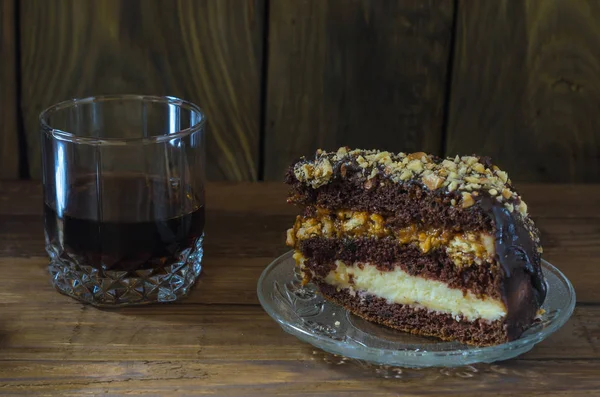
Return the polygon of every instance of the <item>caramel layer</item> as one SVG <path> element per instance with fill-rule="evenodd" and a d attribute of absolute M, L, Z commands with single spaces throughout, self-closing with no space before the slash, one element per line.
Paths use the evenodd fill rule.
<path fill-rule="evenodd" d="M 365 212 L 341 210 L 335 212 L 323 209 L 317 209 L 315 217 L 297 217 L 293 228 L 288 230 L 287 245 L 296 248 L 299 241 L 314 237 L 336 238 L 361 237 L 383 238 L 392 236 L 396 238 L 399 244 L 416 244 L 424 254 L 436 249 L 444 249 L 452 259 L 456 266 L 479 264 L 483 261 L 492 261 L 495 253 L 494 237 L 487 233 L 481 232 L 458 232 L 436 228 L 422 228 L 414 224 L 400 229 L 394 229 L 386 226 L 385 218 L 381 215 Z"/>

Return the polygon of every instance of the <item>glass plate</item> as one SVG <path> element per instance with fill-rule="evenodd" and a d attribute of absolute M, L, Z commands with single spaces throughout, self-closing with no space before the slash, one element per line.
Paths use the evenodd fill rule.
<path fill-rule="evenodd" d="M 258 297 L 265 311 L 280 324 L 285 331 L 314 346 L 330 353 L 378 364 L 409 367 L 425 367 L 438 366 L 451 367 L 479 363 L 486 363 L 513 358 L 528 351 L 536 344 L 560 328 L 571 317 L 575 304 L 575 292 L 569 280 L 556 268 L 546 261 L 541 261 L 548 288 L 546 299 L 542 307 L 545 311 L 539 323 L 529 329 L 517 340 L 496 346 L 482 347 L 469 346 L 456 342 L 446 342 L 434 338 L 417 336 L 401 332 L 366 321 L 350 313 L 343 308 L 325 300 L 311 283 L 302 287 L 300 274 L 296 270 L 295 262 L 291 251 L 274 260 L 263 272 L 258 282 Z"/>

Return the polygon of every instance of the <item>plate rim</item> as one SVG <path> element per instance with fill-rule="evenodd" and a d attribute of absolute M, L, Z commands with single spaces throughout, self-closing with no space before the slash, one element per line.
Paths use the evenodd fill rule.
<path fill-rule="evenodd" d="M 427 351 L 399 350 L 384 348 L 362 347 L 370 353 L 375 353 L 404 358 L 431 357 L 451 357 L 455 356 L 468 357 L 490 354 L 527 348 L 523 353 L 527 351 L 562 327 L 572 316 L 576 303 L 576 294 L 571 282 L 559 269 L 546 260 L 541 259 L 542 271 L 550 271 L 565 284 L 569 293 L 570 301 L 565 304 L 565 313 L 555 320 L 543 330 L 516 340 L 497 345 L 470 348 L 439 352 Z M 289 333 L 288 329 L 290 328 L 306 337 L 305 339 L 293 333 L 295 337 L 320 349 L 329 351 L 320 345 L 316 345 L 311 341 L 318 341 L 324 344 L 337 346 L 339 351 L 330 353 L 346 355 L 347 351 L 356 350 L 357 346 L 349 345 L 345 342 L 339 341 L 325 335 L 316 334 L 300 327 L 294 326 L 282 318 L 279 312 L 269 303 L 265 301 L 265 297 L 260 290 L 266 278 L 272 271 L 293 255 L 294 251 L 289 250 L 272 261 L 262 272 L 257 282 L 257 296 L 264 311 L 280 325 L 283 330 Z M 347 357 L 365 360 L 367 359 L 349 356 Z M 440 343 L 452 343 L 450 342 L 440 341 Z M 346 312 L 346 308 L 341 308 Z"/>

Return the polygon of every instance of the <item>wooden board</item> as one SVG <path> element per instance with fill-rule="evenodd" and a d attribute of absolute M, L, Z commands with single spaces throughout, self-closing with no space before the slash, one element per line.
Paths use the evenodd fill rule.
<path fill-rule="evenodd" d="M 18 130 L 17 75 L 16 64 L 17 56 L 16 47 L 17 43 L 15 19 L 15 0 L 0 0 L 0 58 L 1 62 L 0 71 L 0 179 L 19 179 L 19 157 Z"/>
<path fill-rule="evenodd" d="M 600 182 L 600 123 L 597 106 L 600 102 L 600 23 L 600 3 L 594 0 L 550 1 L 541 0 L 499 1 L 459 0 L 457 36 L 452 78 L 447 149 L 448 154 L 463 153 L 477 153 L 489 155 L 502 167 L 507 169 L 513 180 L 565 182 Z"/>
<path fill-rule="evenodd" d="M 437 395 L 469 394 L 486 395 L 539 395 L 574 396 L 595 394 L 600 387 L 600 287 L 600 215 L 595 210 L 600 199 L 600 185 L 521 185 L 520 189 L 536 218 L 543 235 L 546 259 L 558 266 L 572 281 L 577 292 L 578 305 L 573 316 L 564 327 L 517 359 L 491 364 L 480 364 L 450 369 L 403 369 L 371 365 L 324 353 L 284 332 L 257 304 L 256 283 L 263 269 L 274 258 L 288 249 L 284 246 L 285 231 L 292 223 L 297 209 L 285 203 L 286 188 L 280 183 L 212 183 L 207 186 L 207 227 L 203 273 L 188 298 L 177 304 L 102 310 L 83 305 L 54 291 L 50 284 L 43 244 L 40 185 L 33 182 L 0 182 L 0 350 L 0 395 L 18 394 L 75 396 L 85 394 L 130 395 L 145 393 L 164 396 L 191 395 L 250 396 L 393 396 L 426 393 Z"/>
<path fill-rule="evenodd" d="M 289 162 L 301 155 L 312 155 L 317 148 L 330 150 L 342 145 L 398 151 L 422 150 L 437 153 L 441 151 L 443 107 L 451 38 L 453 2 L 412 0 L 347 1 L 343 0 L 279 0 L 270 2 L 267 94 L 266 108 L 264 176 L 269 180 L 281 180 Z"/>
<path fill-rule="evenodd" d="M 257 176 L 260 114 L 260 79 L 262 64 L 262 42 L 264 1 L 212 0 L 187 1 L 183 0 L 107 0 L 103 1 L 77 0 L 22 0 L 21 5 L 22 66 L 24 127 L 27 140 L 31 173 L 34 178 L 40 176 L 40 153 L 38 138 L 37 116 L 42 109 L 56 102 L 74 97 L 102 94 L 131 93 L 178 96 L 196 103 L 206 111 L 209 124 L 208 145 L 208 174 L 210 179 L 255 180 Z"/>
<path fill-rule="evenodd" d="M 305 361 L 292 360 L 270 361 L 256 360 L 244 365 L 235 360 L 169 360 L 155 361 L 139 360 L 103 362 L 81 362 L 68 360 L 0 362 L 0 372 L 5 374 L 6 381 L 2 381 L 3 392 L 13 394 L 28 392 L 32 395 L 81 396 L 83 392 L 93 395 L 109 395 L 114 396 L 131 395 L 174 396 L 207 395 L 257 397 L 270 396 L 329 397 L 333 396 L 364 397 L 435 395 L 516 395 L 539 396 L 542 390 L 544 396 L 595 396 L 599 387 L 598 364 L 592 361 L 542 361 L 516 360 L 500 365 L 482 365 L 450 370 L 438 369 L 418 370 L 371 367 L 330 357 L 319 352 L 312 357 L 306 348 Z"/>

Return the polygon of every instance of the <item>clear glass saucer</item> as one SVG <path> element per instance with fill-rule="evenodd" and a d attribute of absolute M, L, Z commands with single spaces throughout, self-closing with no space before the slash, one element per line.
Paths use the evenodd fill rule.
<path fill-rule="evenodd" d="M 545 311 L 540 322 L 529 329 L 517 340 L 496 346 L 482 347 L 469 346 L 456 342 L 447 342 L 432 338 L 412 335 L 371 323 L 352 314 L 343 308 L 327 301 L 318 293 L 316 287 L 310 283 L 303 287 L 290 251 L 273 261 L 263 272 L 258 282 L 257 292 L 261 304 L 265 310 L 287 332 L 302 340 L 330 353 L 378 364 L 408 367 L 451 367 L 479 363 L 488 363 L 513 358 L 526 352 L 565 324 L 573 312 L 575 304 L 575 292 L 569 280 L 556 268 L 546 261 L 541 261 L 548 288 L 547 297 L 542 307 Z"/>

